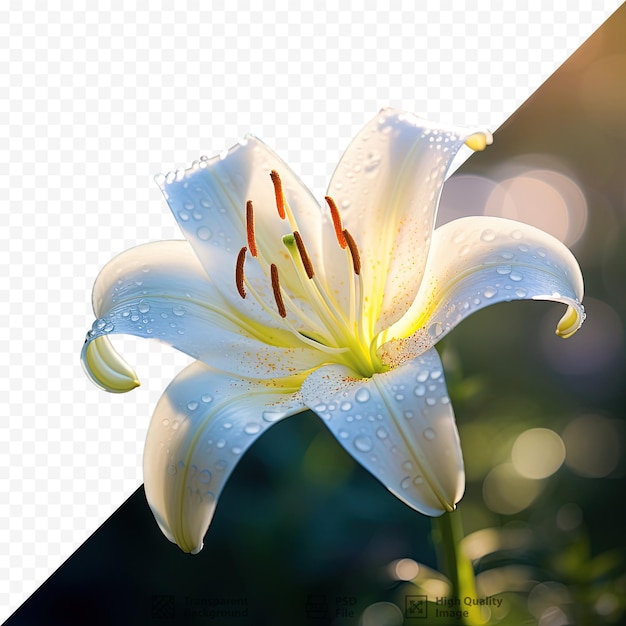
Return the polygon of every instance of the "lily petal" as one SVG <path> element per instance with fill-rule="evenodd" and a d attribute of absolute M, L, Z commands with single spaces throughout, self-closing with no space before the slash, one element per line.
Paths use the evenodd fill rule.
<path fill-rule="evenodd" d="M 371 296 L 369 318 L 378 321 L 375 330 L 379 331 L 399 319 L 408 309 L 415 298 L 423 276 L 439 199 L 446 173 L 458 150 L 468 140 L 470 147 L 481 148 L 491 142 L 491 135 L 486 131 L 438 127 L 414 115 L 392 109 L 384 109 L 358 133 L 342 157 L 329 185 L 328 194 L 334 198 L 341 212 L 343 223 L 351 233 L 360 250 L 365 289 Z M 335 258 L 337 243 L 331 241 L 324 247 L 328 260 L 327 273 L 343 267 Z"/>
<path fill-rule="evenodd" d="M 236 381 L 231 377 L 214 371 L 203 364 L 196 362 L 185 369 L 172 381 L 157 404 L 148 432 L 144 455 L 144 475 L 146 495 L 155 517 L 164 534 L 185 552 L 198 553 L 202 547 L 204 536 L 212 519 L 218 498 L 226 481 L 247 448 L 274 423 L 305 408 L 293 396 L 299 385 L 299 381 L 277 380 L 273 387 L 263 382 L 240 379 Z"/>
<path fill-rule="evenodd" d="M 302 387 L 301 394 L 306 404 L 322 417 L 327 426 L 347 451 L 386 486 L 393 494 L 413 508 L 428 515 L 436 516 L 453 509 L 464 491 L 464 475 L 462 455 L 454 417 L 447 393 L 440 359 L 436 350 L 432 349 L 394 370 L 375 375 L 369 379 L 357 379 L 349 369 L 340 365 L 330 365 L 317 370 L 307 378 Z"/>
<path fill-rule="evenodd" d="M 247 136 L 245 140 L 228 150 L 225 154 L 195 162 L 191 168 L 156 178 L 176 220 L 210 278 L 231 306 L 244 312 L 246 316 L 271 326 L 275 323 L 252 297 L 242 300 L 237 291 L 234 279 L 235 260 L 240 250 L 248 242 L 245 218 L 247 200 L 253 201 L 255 220 L 255 239 L 260 250 L 270 255 L 281 271 L 281 283 L 293 293 L 300 292 L 300 283 L 282 246 L 281 237 L 293 231 L 287 219 L 282 221 L 277 212 L 275 191 L 270 174 L 273 169 L 279 173 L 285 198 L 298 220 L 298 227 L 312 234 L 310 254 L 317 259 L 317 251 L 312 247 L 319 238 L 321 217 L 319 205 L 295 173 L 268 147 L 256 137 Z M 246 277 L 252 281 L 257 289 L 267 294 L 270 302 L 272 291 L 268 277 L 262 272 L 259 263 L 246 263 Z"/>
<path fill-rule="evenodd" d="M 497 302 L 528 299 L 557 301 L 566 304 L 568 308 L 557 328 L 557 334 L 566 337 L 574 333 L 584 321 L 584 310 L 581 302 L 584 290 L 582 275 L 579 265 L 567 247 L 554 237 L 532 226 L 502 218 L 475 216 L 452 221 L 435 230 L 425 278 L 417 298 L 408 313 L 382 336 L 383 342 L 390 341 L 379 350 L 384 362 L 391 365 L 427 350 L 471 313 Z"/>
<path fill-rule="evenodd" d="M 266 327 L 244 317 L 232 308 L 208 278 L 187 241 L 165 241 L 138 246 L 117 256 L 103 268 L 94 285 L 93 304 L 97 319 L 88 335 L 81 355 L 85 371 L 96 384 L 110 391 L 127 391 L 138 385 L 133 371 L 115 351 L 107 338 L 114 334 L 127 334 L 160 340 L 193 357 L 234 375 L 269 378 L 291 375 L 296 371 L 304 372 L 322 363 L 325 357 L 319 352 L 298 342 L 288 331 Z"/>

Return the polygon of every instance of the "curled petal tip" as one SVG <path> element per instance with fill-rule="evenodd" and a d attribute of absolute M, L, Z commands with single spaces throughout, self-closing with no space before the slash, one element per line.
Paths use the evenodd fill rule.
<path fill-rule="evenodd" d="M 569 305 L 566 312 L 558 323 L 555 333 L 562 338 L 569 338 L 580 328 L 584 320 L 585 316 L 582 308 L 579 310 Z"/>
<path fill-rule="evenodd" d="M 465 140 L 465 145 L 471 149 L 475 151 L 480 151 L 484 150 L 487 146 L 492 144 L 493 139 L 491 133 L 488 131 L 478 131 L 468 136 Z"/>
<path fill-rule="evenodd" d="M 81 359 L 84 370 L 92 381 L 98 386 L 107 391 L 114 393 L 122 393 L 130 391 L 141 385 L 134 371 L 121 357 L 114 349 L 107 336 L 99 336 L 84 345 Z"/>

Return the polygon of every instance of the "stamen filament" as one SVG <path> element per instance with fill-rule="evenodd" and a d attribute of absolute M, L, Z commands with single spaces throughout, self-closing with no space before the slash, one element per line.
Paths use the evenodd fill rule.
<path fill-rule="evenodd" d="M 257 257 L 258 252 L 255 239 L 254 218 L 254 214 L 252 201 L 248 200 L 246 203 L 246 227 L 248 246 L 250 253 L 253 257 Z"/>
<path fill-rule="evenodd" d="M 325 199 L 329 207 L 334 228 L 336 237 L 339 244 L 342 249 L 346 249 L 347 243 L 342 225 L 340 214 L 335 202 L 331 196 L 325 196 Z"/>
<path fill-rule="evenodd" d="M 245 299 L 246 295 L 244 284 L 245 277 L 244 276 L 244 267 L 245 257 L 247 250 L 246 246 L 241 248 L 238 254 L 236 263 L 235 276 L 236 284 L 238 292 L 242 299 Z"/>
<path fill-rule="evenodd" d="M 278 212 L 280 218 L 284 220 L 286 216 L 285 207 L 285 201 L 282 186 L 282 182 L 278 173 L 274 170 L 270 171 L 270 176 L 274 185 L 275 193 L 276 204 Z"/>
<path fill-rule="evenodd" d="M 284 319 L 287 315 L 280 287 L 277 265 L 271 263 L 270 268 L 271 281 L 273 292 L 274 298 L 276 303 L 279 315 Z"/>
<path fill-rule="evenodd" d="M 354 272 L 356 275 L 360 275 L 361 269 L 361 264 L 360 257 L 356 243 L 350 233 L 345 229 L 342 231 L 344 236 L 352 258 Z"/>
<path fill-rule="evenodd" d="M 309 256 L 301 236 L 297 230 L 293 232 L 293 233 L 298 250 L 306 273 L 308 278 L 312 279 L 314 275 L 313 267 Z"/>

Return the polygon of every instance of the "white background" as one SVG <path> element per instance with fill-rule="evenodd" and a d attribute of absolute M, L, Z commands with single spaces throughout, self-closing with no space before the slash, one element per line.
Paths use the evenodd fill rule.
<path fill-rule="evenodd" d="M 143 440 L 156 399 L 187 358 L 147 341 L 124 339 L 121 350 L 143 380 L 142 388 L 120 397 L 96 389 L 83 374 L 78 359 L 85 332 L 91 325 L 90 289 L 99 270 L 113 255 L 145 241 L 181 237 L 152 177 L 156 173 L 187 165 L 202 154 L 216 154 L 250 131 L 274 148 L 321 198 L 338 157 L 356 131 L 382 107 L 392 105 L 443 122 L 496 129 L 620 4 L 616 3 L 552 2 L 547 10 L 537 1 L 502 10 L 496 1 L 440 2 L 438 8 L 416 10 L 417 3 L 391 1 L 392 10 L 375 9 L 376 2 L 352 2 L 347 10 L 337 10 L 338 1 L 316 11 L 287 9 L 287 2 L 150 2 L 150 8 L 136 9 L 117 0 L 97 3 L 97 9 L 84 10 L 82 3 L 52 0 L 46 5 L 27 0 L 19 10 L 0 9 L 0 168 L 3 183 L 0 195 L 0 288 L 3 296 L 0 315 L 0 619 L 4 620 L 140 485 Z"/>

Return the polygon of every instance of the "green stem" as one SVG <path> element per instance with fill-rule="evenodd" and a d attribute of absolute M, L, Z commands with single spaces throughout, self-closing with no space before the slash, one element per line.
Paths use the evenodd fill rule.
<path fill-rule="evenodd" d="M 477 626 L 486 623 L 481 616 L 479 606 L 468 606 L 464 604 L 464 599 L 469 597 L 473 599 L 477 598 L 473 567 L 462 549 L 461 542 L 463 538 L 463 527 L 460 513 L 458 509 L 453 512 L 447 513 L 437 518 L 433 518 L 433 537 L 436 545 L 440 569 L 449 579 L 451 583 L 451 598 L 459 599 L 461 609 L 468 612 L 458 623 L 470 626 Z"/>

